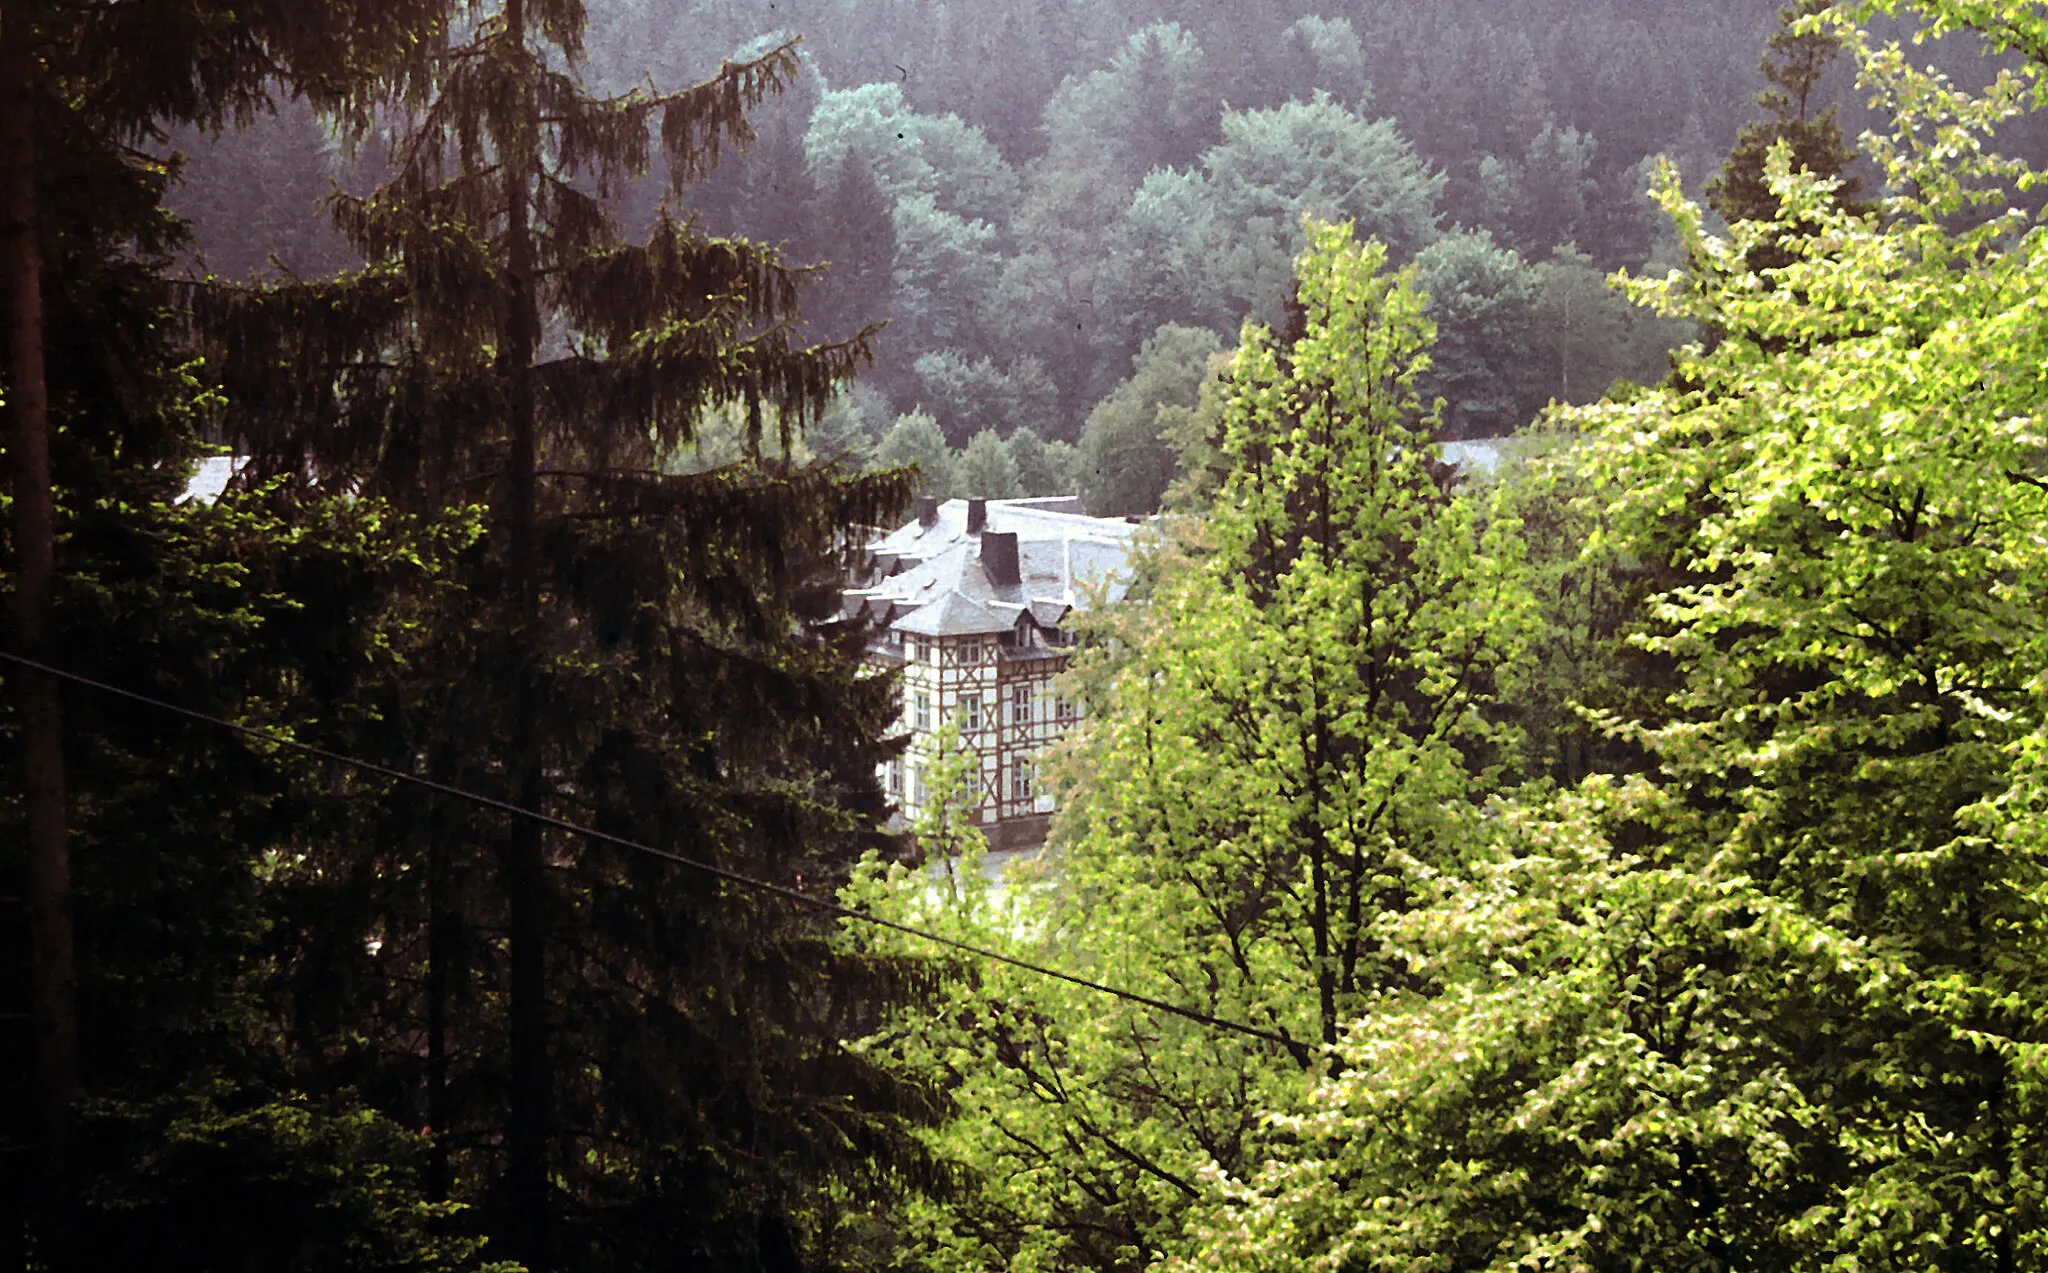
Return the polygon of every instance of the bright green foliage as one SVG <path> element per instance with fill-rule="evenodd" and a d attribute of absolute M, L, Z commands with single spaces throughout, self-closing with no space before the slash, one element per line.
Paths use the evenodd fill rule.
<path fill-rule="evenodd" d="M 1435 455 L 1413 385 L 1426 360 L 1429 325 L 1409 277 L 1383 273 L 1384 249 L 1352 243 L 1348 228 L 1314 227 L 1300 266 L 1298 327 L 1279 338 L 1250 326 L 1227 375 L 1223 450 L 1231 466 L 1206 537 L 1150 566 L 1150 602 L 1111 617 L 1117 638 L 1083 681 L 1104 687 L 1069 761 L 1057 873 L 1040 887 L 1014 879 L 1000 898 L 972 891 L 957 905 L 912 877 L 868 894 L 879 906 L 1041 955 L 1144 993 L 1261 1026 L 1292 1042 L 1251 1040 L 1135 1006 L 985 968 L 948 1011 L 900 1020 L 871 1044 L 914 1073 L 942 1064 L 957 1076 L 953 1116 L 929 1140 L 970 1182 L 961 1196 L 917 1201 L 901 1221 L 910 1259 L 925 1267 L 1130 1268 L 1182 1248 L 1182 1226 L 1211 1166 L 1247 1174 L 1277 1147 L 1260 1111 L 1295 1105 L 1343 1022 L 1410 977 L 1378 936 L 1383 917 L 1407 909 L 1480 833 L 1479 776 L 1503 738 L 1485 715 L 1529 618 L 1510 517 L 1482 518 Z"/>
<path fill-rule="evenodd" d="M 1291 1129 L 1303 1150 L 1211 1212 L 1195 1268 L 1581 1267 L 2030 1270 L 2048 1260 L 2048 1138 L 2041 1133 L 2048 1026 L 2048 843 L 2041 834 L 2048 711 L 2040 670 L 2048 649 L 2048 499 L 2038 418 L 2048 387 L 2038 308 L 2048 272 L 2038 218 L 2005 206 L 2008 181 L 2034 181 L 1987 140 L 2029 88 L 2017 75 L 1971 97 L 1836 24 L 1898 119 L 1873 148 L 1893 193 L 1873 217 L 1777 146 L 1765 171 L 1776 215 L 1713 238 L 1668 175 L 1662 192 L 1697 270 L 1633 285 L 1642 300 L 1718 333 L 1712 348 L 1688 347 L 1669 383 L 1578 411 L 1608 539 L 1662 573 L 1635 640 L 1680 679 L 1655 711 L 1607 719 L 1655 761 L 1647 782 L 1594 782 L 1560 803 L 1501 807 L 1497 853 L 1431 906 L 1384 930 L 1435 992 L 1382 999 L 1345 1041 L 1346 1066 Z M 1931 6 L 1980 18 L 1990 6 Z M 2030 8 L 1994 6 L 2022 27 Z"/>
<path fill-rule="evenodd" d="M 1086 464 L 1084 490 L 1087 506 L 1096 516 L 1144 515 L 1156 511 L 1176 472 L 1177 454 L 1167 434 L 1170 424 L 1196 407 L 1212 356 L 1219 352 L 1222 344 L 1210 330 L 1168 324 L 1151 334 L 1134 360 L 1133 374 L 1090 412 L 1080 446 Z"/>
<path fill-rule="evenodd" d="M 1174 1273 L 1218 1267 L 1257 1270 L 1573 1267 L 1796 1268 L 1797 1232 L 1815 1202 L 1805 1135 L 1826 1116 L 1788 1074 L 1786 1059 L 1754 1045 L 1773 1025 L 1766 1008 L 1856 958 L 1853 948 L 1801 949 L 1813 931 L 1780 909 L 1759 918 L 1755 893 L 1715 885 L 1654 855 L 1619 853 L 1602 832 L 1631 812 L 1623 796 L 1601 786 L 1556 808 L 1496 806 L 1488 861 L 1469 867 L 1429 905 L 1381 930 L 1431 991 L 1386 995 L 1350 1029 L 1340 1048 L 1345 1064 L 1297 1114 L 1283 1114 L 1274 1130 L 1299 1149 L 1271 1164 L 1250 1188 L 1223 1182 L 1191 1255 L 1166 1264 Z"/>
<path fill-rule="evenodd" d="M 973 437 L 961 454 L 955 472 L 955 483 L 965 495 L 976 498 L 997 499 L 1015 498 L 1024 494 L 1019 468 L 1004 440 L 993 429 L 984 429 Z"/>

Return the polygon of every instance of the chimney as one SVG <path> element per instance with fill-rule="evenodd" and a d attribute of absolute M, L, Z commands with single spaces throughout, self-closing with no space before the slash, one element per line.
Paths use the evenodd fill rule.
<path fill-rule="evenodd" d="M 969 534 L 979 534 L 985 529 L 987 518 L 987 500 L 979 498 L 970 498 L 967 502 L 967 516 L 966 529 Z"/>
<path fill-rule="evenodd" d="M 917 521 L 922 527 L 929 528 L 937 524 L 938 518 L 939 501 L 936 497 L 918 496 L 915 502 Z"/>
<path fill-rule="evenodd" d="M 989 582 L 995 586 L 1014 586 L 1021 584 L 1018 538 L 1016 532 L 984 532 L 980 542 L 981 562 Z"/>

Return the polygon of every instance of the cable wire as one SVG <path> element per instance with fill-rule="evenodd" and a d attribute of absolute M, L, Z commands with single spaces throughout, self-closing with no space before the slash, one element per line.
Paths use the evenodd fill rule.
<path fill-rule="evenodd" d="M 412 785 L 625 850 L 640 853 L 840 917 L 881 927 L 961 952 L 1146 1007 L 1207 1026 L 1278 1044 L 1300 1059 L 1307 1045 L 1286 1035 L 1145 995 L 899 922 L 802 891 L 458 787 L 177 704 L 0 649 L 1 660 L 104 693 L 364 772 Z"/>

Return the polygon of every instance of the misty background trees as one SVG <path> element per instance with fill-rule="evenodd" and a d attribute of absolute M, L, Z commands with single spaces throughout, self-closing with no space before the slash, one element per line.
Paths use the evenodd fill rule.
<path fill-rule="evenodd" d="M 1497 436 L 1525 423 L 1546 400 L 1591 401 L 1618 378 L 1652 382 L 1686 329 L 1630 308 L 1602 285 L 1608 270 L 1672 264 L 1677 248 L 1647 195 L 1653 157 L 1670 155 L 1696 184 L 1711 176 L 1753 113 L 1758 50 L 1774 25 L 1777 5 L 1426 4 L 1389 0 L 1326 14 L 1302 3 L 1159 10 L 1144 5 L 1014 4 L 993 11 L 936 0 L 784 5 L 623 3 L 592 8 L 583 73 L 615 89 L 694 78 L 799 33 L 803 72 L 789 92 L 756 111 L 757 139 L 693 188 L 686 208 L 705 228 L 781 245 L 790 261 L 830 264 L 803 307 L 807 330 L 834 333 L 886 318 L 857 433 L 872 448 L 903 413 L 929 413 L 956 454 L 985 429 L 1105 452 L 1131 445 L 1129 426 L 1098 412 L 1163 327 L 1201 328 L 1230 345 L 1243 318 L 1277 319 L 1305 214 L 1347 218 L 1390 245 L 1397 263 L 1422 258 L 1442 339 L 1428 390 L 1447 398 L 1446 436 Z M 180 133 L 190 156 L 173 202 L 196 218 L 195 246 L 209 267 L 234 277 L 278 263 L 304 274 L 350 258 L 312 206 L 330 181 L 358 191 L 377 179 L 378 143 L 350 157 L 302 110 L 288 108 L 219 143 Z M 1812 99 L 1839 111 L 1849 137 L 1871 119 L 1840 65 L 1819 67 Z M 622 192 L 623 223 L 644 227 L 663 200 L 651 179 Z M 1151 511 L 1167 482 L 1149 476 L 1115 500 L 1121 510 Z M 1125 481 L 1091 460 L 1080 484 Z M 1125 439 L 1088 441 L 1091 418 Z"/>

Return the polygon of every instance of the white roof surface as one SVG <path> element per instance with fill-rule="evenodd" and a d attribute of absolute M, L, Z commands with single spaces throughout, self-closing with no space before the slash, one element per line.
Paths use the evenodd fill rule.
<path fill-rule="evenodd" d="M 1006 632 L 1027 607 L 1039 620 L 1085 604 L 1091 590 L 1102 589 L 1107 598 L 1119 597 L 1128 583 L 1127 561 L 1135 525 L 1122 519 L 1097 518 L 1045 505 L 1071 501 L 987 500 L 985 532 L 1014 533 L 1018 539 L 1019 583 L 992 583 L 982 561 L 982 536 L 967 532 L 968 501 L 957 499 L 940 504 L 936 522 L 928 528 L 914 519 L 869 545 L 875 556 L 897 558 L 902 572 L 851 594 L 916 607 L 890 626 L 901 632 L 934 635 Z"/>

